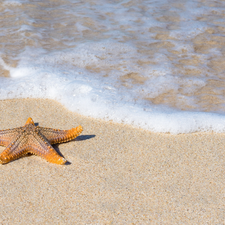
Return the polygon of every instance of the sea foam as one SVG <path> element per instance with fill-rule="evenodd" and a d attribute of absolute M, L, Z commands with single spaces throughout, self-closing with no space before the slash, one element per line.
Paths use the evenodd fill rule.
<path fill-rule="evenodd" d="M 125 1 L 116 2 L 101 0 L 95 3 L 79 1 L 65 0 L 66 4 L 58 2 L 51 4 L 47 1 L 42 3 L 17 0 L 0 3 L 3 9 L 2 14 L 7 26 L 0 28 L 3 37 L 2 42 L 5 47 L 0 52 L 0 66 L 2 70 L 9 72 L 9 77 L 0 77 L 0 99 L 25 98 L 47 98 L 57 100 L 70 110 L 86 116 L 127 124 L 154 132 L 185 133 L 204 131 L 225 132 L 225 105 L 223 72 L 218 69 L 217 62 L 223 60 L 222 35 L 222 29 L 218 24 L 224 21 L 223 12 L 225 4 L 221 2 L 213 5 L 208 1 L 190 1 L 182 3 L 176 0 L 170 1 Z"/>

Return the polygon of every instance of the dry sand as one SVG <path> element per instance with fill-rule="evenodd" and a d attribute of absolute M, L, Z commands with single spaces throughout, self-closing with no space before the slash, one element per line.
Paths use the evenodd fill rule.
<path fill-rule="evenodd" d="M 0 129 L 11 128 L 24 125 L 28 117 L 32 117 L 40 126 L 65 129 L 82 125 L 84 129 L 83 134 L 73 141 L 55 146 L 71 164 L 63 166 L 51 164 L 37 156 L 28 156 L 5 165 L 0 165 L 1 170 L 0 185 L 0 197 L 1 201 L 0 208 L 0 224 L 225 224 L 225 138 L 225 134 L 199 133 L 181 135 L 159 134 L 153 133 L 123 125 L 86 118 L 70 112 L 57 102 L 51 100 L 29 99 L 0 101 L 1 112 L 0 123 Z M 5 148 L 1 147 L 1 151 Z"/>

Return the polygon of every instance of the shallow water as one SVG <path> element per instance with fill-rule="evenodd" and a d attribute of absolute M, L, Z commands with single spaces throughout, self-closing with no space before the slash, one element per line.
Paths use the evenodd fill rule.
<path fill-rule="evenodd" d="M 225 48 L 225 2 L 207 0 L 203 1 L 194 1 L 162 0 L 158 1 L 150 0 L 128 1 L 109 0 L 89 1 L 61 0 L 33 1 L 23 0 L 9 1 L 3 0 L 0 4 L 0 27 L 1 31 L 0 40 L 0 99 L 33 97 L 54 99 L 62 103 L 69 109 L 84 115 L 129 124 L 146 129 L 159 132 L 184 133 L 199 131 L 212 131 L 221 132 L 225 131 L 225 90 L 224 62 Z"/>

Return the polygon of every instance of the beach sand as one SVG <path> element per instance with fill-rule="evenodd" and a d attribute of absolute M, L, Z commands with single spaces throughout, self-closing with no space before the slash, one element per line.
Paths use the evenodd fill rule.
<path fill-rule="evenodd" d="M 84 131 L 76 140 L 54 146 L 71 164 L 63 166 L 52 164 L 37 156 L 27 156 L 4 165 L 0 165 L 0 197 L 1 201 L 0 208 L 1 213 L 0 224 L 224 224 L 225 218 L 225 134 L 199 133 L 175 135 L 154 133 L 124 125 L 87 118 L 71 112 L 66 109 L 60 104 L 52 100 L 32 99 L 24 99 L 20 100 L 9 100 L 0 102 L 1 113 L 0 122 L 0 129 L 12 128 L 24 125 L 28 117 L 32 117 L 35 123 L 45 127 L 68 129 L 82 124 Z M 1 151 L 5 148 L 1 147 Z"/>

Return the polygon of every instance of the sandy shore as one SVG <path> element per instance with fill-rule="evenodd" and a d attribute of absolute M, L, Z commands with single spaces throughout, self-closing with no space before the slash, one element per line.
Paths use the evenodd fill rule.
<path fill-rule="evenodd" d="M 225 218 L 225 134 L 199 133 L 183 135 L 157 134 L 126 126 L 86 118 L 70 112 L 57 102 L 50 100 L 26 99 L 24 100 L 0 101 L 1 114 L 0 121 L 0 129 L 11 128 L 24 125 L 28 117 L 32 117 L 40 126 L 65 129 L 82 125 L 84 129 L 83 134 L 73 141 L 55 146 L 71 164 L 63 166 L 51 164 L 37 156 L 28 156 L 5 165 L 1 165 L 0 186 L 1 211 L 0 224 L 224 224 Z M 1 147 L 1 151 L 5 148 Z"/>

